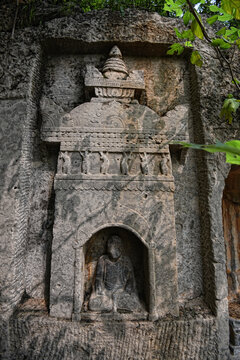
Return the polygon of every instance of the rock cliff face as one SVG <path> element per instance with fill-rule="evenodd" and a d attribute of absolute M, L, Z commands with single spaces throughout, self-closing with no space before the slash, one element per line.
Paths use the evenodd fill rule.
<path fill-rule="evenodd" d="M 180 57 L 165 56 L 168 46 L 176 40 L 174 29 L 178 25 L 175 20 L 161 17 L 154 13 L 126 11 L 124 16 L 106 11 L 102 11 L 52 19 L 40 25 L 15 30 L 14 39 L 8 31 L 0 33 L 0 56 L 1 170 L 1 245 L 0 262 L 1 284 L 1 354 L 3 359 L 177 359 L 227 359 L 229 351 L 228 312 L 228 291 L 222 217 L 222 197 L 226 178 L 230 169 L 221 156 L 181 150 L 178 145 L 167 143 L 172 140 L 206 143 L 239 138 L 239 125 L 226 125 L 218 116 L 224 91 L 231 83 L 230 79 L 222 78 L 222 72 L 216 61 L 207 55 L 202 69 L 196 69 L 190 64 L 188 51 Z M 145 310 L 139 314 L 113 314 L 106 312 L 88 315 L 88 302 L 98 261 L 105 252 L 106 238 L 116 232 L 123 240 L 124 251 L 132 265 L 138 296 Z M 130 86 L 136 91 L 122 92 L 124 79 L 114 79 L 115 83 L 96 82 L 96 76 L 102 73 L 109 52 L 115 44 L 120 48 L 126 67 L 122 66 L 127 77 L 132 70 L 144 75 L 144 86 L 142 79 Z M 69 315 L 64 316 L 64 309 L 58 306 L 58 315 L 50 310 L 54 291 L 71 304 Z M 92 92 L 97 85 L 114 90 Z M 83 162 L 90 150 L 91 168 Z M 69 293 L 62 291 L 62 284 L 69 287 Z M 105 207 L 111 191 L 111 205 Z M 100 124 L 105 130 L 98 137 Z M 73 313 L 77 303 L 84 303 Z M 81 228 L 86 218 L 89 225 Z M 113 70 L 108 63 L 108 72 Z"/>

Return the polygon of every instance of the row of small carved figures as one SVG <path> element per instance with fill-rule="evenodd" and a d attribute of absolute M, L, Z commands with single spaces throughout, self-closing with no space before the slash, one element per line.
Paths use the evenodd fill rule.
<path fill-rule="evenodd" d="M 58 174 L 66 174 L 70 173 L 71 167 L 71 158 L 67 150 L 64 152 L 60 152 L 58 159 L 59 159 L 58 166 Z M 122 175 L 129 175 L 130 162 L 132 158 L 132 152 L 123 152 L 122 157 L 120 163 L 120 171 Z M 91 152 L 87 151 L 79 152 L 82 158 L 81 169 L 82 174 L 90 174 L 90 163 L 91 165 L 90 158 Z M 150 155 L 145 152 L 143 154 L 139 153 L 140 161 L 140 165 L 141 173 L 145 175 L 149 174 Z M 110 161 L 108 156 L 108 152 L 99 151 L 101 163 L 100 168 L 100 174 L 108 174 L 109 164 L 110 166 Z M 162 175 L 169 175 L 171 170 L 168 156 L 163 155 L 159 163 L 159 170 Z"/>

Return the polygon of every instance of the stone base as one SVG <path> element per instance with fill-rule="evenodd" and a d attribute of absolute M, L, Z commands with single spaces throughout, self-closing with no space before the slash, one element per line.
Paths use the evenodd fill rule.
<path fill-rule="evenodd" d="M 217 348 L 218 338 L 217 319 L 212 317 L 187 320 L 177 320 L 171 319 L 154 322 L 144 321 L 113 321 L 106 319 L 93 323 L 84 321 L 78 322 L 50 318 L 47 313 L 22 312 L 11 319 L 10 328 L 11 359 L 26 360 L 43 360 L 108 359 L 120 360 L 129 359 L 145 360 L 150 359 L 179 360 L 188 360 L 192 359 L 203 360 L 219 359 Z"/>

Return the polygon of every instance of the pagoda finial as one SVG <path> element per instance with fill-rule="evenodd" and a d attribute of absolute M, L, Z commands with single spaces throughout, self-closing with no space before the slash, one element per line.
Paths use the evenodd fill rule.
<path fill-rule="evenodd" d="M 115 45 L 111 50 L 109 54 L 109 58 L 106 61 L 104 65 L 103 70 L 102 72 L 105 78 L 112 79 L 126 79 L 129 74 L 126 66 L 123 60 L 122 59 L 122 55 L 120 49 Z"/>

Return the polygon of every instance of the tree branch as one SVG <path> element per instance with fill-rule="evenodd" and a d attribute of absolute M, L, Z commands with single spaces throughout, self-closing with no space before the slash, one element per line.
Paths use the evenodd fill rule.
<path fill-rule="evenodd" d="M 221 65 L 223 68 L 223 66 L 222 60 L 226 63 L 231 76 L 233 82 L 238 90 L 239 92 L 240 90 L 240 85 L 236 82 L 231 65 L 231 64 L 227 58 L 224 55 L 219 47 L 213 47 L 214 49 L 216 52 Z M 207 32 L 204 26 L 200 20 L 197 13 L 194 8 L 190 0 L 186 0 L 187 3 L 190 11 L 193 15 L 200 27 L 202 31 L 204 38 L 213 46 L 211 38 L 209 37 Z"/>

